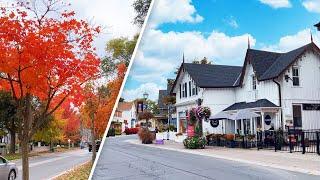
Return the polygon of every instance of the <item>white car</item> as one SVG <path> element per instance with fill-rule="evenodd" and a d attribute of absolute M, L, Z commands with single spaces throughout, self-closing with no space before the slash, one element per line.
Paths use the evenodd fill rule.
<path fill-rule="evenodd" d="M 16 179 L 18 171 L 18 170 L 15 163 L 12 163 L 7 160 L 1 156 L 0 157 L 0 180 L 12 180 Z"/>

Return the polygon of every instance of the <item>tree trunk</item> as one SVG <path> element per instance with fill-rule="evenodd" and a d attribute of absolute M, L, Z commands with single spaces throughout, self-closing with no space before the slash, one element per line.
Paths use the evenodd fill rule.
<path fill-rule="evenodd" d="M 16 147 L 15 149 L 16 141 L 16 132 L 11 130 L 10 131 L 10 138 L 11 136 L 10 142 L 10 146 L 9 153 L 11 154 L 15 154 L 15 151 Z"/>
<path fill-rule="evenodd" d="M 26 139 L 22 139 L 21 142 L 22 158 L 22 176 L 23 180 L 29 180 L 29 162 L 28 155 L 29 151 L 28 140 Z"/>
<path fill-rule="evenodd" d="M 96 157 L 96 145 L 95 140 L 94 125 L 94 113 L 92 113 L 91 118 L 91 136 L 92 152 L 92 162 L 94 162 Z"/>

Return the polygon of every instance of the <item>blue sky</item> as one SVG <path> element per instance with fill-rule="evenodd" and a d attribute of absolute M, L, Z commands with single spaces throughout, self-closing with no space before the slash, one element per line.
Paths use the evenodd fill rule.
<path fill-rule="evenodd" d="M 249 37 L 251 44 L 251 48 L 282 52 L 290 50 L 310 42 L 310 31 L 312 31 L 315 41 L 318 45 L 320 35 L 313 26 L 316 22 L 320 21 L 320 0 L 249 0 L 243 1 L 237 0 L 200 0 L 196 1 L 186 0 L 156 0 L 144 34 L 128 78 L 122 95 L 125 99 L 130 100 L 141 97 L 144 91 L 148 92 L 153 100 L 157 99 L 158 90 L 166 87 L 166 78 L 175 78 L 174 72 L 176 67 L 180 65 L 183 52 L 188 62 L 198 58 L 207 57 L 217 64 L 242 65 L 245 52 L 247 48 L 247 40 Z"/>

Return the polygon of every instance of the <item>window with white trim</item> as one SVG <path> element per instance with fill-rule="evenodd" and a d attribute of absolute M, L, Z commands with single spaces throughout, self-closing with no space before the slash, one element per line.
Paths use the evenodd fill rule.
<path fill-rule="evenodd" d="M 194 82 L 192 84 L 192 95 L 196 95 L 196 86 Z"/>
<path fill-rule="evenodd" d="M 255 75 L 252 75 L 252 90 L 256 90 L 257 86 L 257 81 Z"/>
<path fill-rule="evenodd" d="M 300 86 L 300 74 L 299 67 L 293 66 L 292 69 L 292 78 L 293 86 Z"/>

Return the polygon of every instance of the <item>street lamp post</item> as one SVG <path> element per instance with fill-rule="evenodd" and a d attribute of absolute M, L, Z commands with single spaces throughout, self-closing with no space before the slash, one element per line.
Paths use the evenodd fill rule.
<path fill-rule="evenodd" d="M 147 112 L 147 101 L 149 94 L 146 92 L 144 92 L 143 95 L 143 101 L 144 99 L 142 110 L 143 111 Z M 146 125 L 148 129 L 149 127 L 149 122 L 146 118 Z"/>

